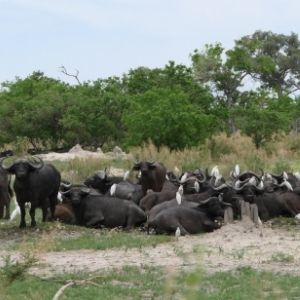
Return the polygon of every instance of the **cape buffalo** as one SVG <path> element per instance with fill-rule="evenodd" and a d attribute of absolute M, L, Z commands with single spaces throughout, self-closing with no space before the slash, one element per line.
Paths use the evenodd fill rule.
<path fill-rule="evenodd" d="M 133 168 L 133 170 L 140 171 L 141 173 L 141 182 L 143 193 L 143 195 L 146 195 L 148 189 L 150 189 L 154 191 L 155 192 L 160 192 L 166 179 L 166 175 L 167 171 L 164 165 L 160 163 L 156 162 L 152 162 L 142 161 L 140 162 L 135 164 Z"/>
<path fill-rule="evenodd" d="M 57 196 L 60 184 L 61 176 L 57 169 L 52 164 L 46 164 L 39 158 L 34 157 L 29 159 L 19 159 L 9 166 L 4 166 L 5 158 L 1 160 L 1 167 L 11 174 L 15 174 L 15 180 L 13 185 L 17 201 L 21 211 L 21 215 L 20 228 L 26 227 L 25 216 L 25 203 L 30 201 L 31 205 L 30 210 L 31 222 L 31 226 L 36 226 L 35 215 L 35 210 L 38 206 L 42 208 L 43 216 L 41 220 L 46 221 L 48 207 L 50 207 L 51 213 L 51 219 L 53 219 L 56 203 L 57 205 Z"/>
<path fill-rule="evenodd" d="M 0 169 L 0 218 L 2 218 L 9 219 L 10 217 L 10 199 L 12 195 L 12 191 L 10 187 L 10 179 L 6 171 L 1 168 Z M 5 217 L 4 214 L 4 207 L 5 209 Z"/>
<path fill-rule="evenodd" d="M 139 225 L 146 221 L 146 217 L 143 211 L 134 202 L 113 197 L 101 195 L 84 186 L 75 186 L 70 188 L 70 190 L 63 192 L 63 196 L 69 198 L 75 213 L 77 224 L 82 226 L 93 227 L 106 226 L 104 227 L 112 228 L 121 226 L 128 229 L 134 226 Z"/>

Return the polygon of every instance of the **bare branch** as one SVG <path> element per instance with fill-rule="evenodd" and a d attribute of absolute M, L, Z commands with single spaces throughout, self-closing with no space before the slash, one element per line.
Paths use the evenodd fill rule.
<path fill-rule="evenodd" d="M 62 73 L 68 76 L 75 78 L 79 85 L 81 85 L 81 82 L 78 77 L 79 73 L 79 72 L 76 68 L 76 73 L 75 75 L 73 74 L 68 73 L 67 68 L 66 70 L 65 66 L 62 65 L 60 68 Z"/>

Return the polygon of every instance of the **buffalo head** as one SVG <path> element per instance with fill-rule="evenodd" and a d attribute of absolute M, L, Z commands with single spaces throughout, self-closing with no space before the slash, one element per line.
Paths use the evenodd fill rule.
<path fill-rule="evenodd" d="M 1 160 L 0 164 L 1 168 L 5 170 L 11 174 L 15 175 L 17 179 L 22 180 L 26 179 L 28 177 L 29 173 L 41 168 L 44 166 L 44 162 L 40 158 L 36 157 L 32 157 L 27 159 L 20 159 L 15 161 L 11 164 L 9 165 L 5 165 L 5 160 L 6 162 L 7 157 L 6 157 Z"/>

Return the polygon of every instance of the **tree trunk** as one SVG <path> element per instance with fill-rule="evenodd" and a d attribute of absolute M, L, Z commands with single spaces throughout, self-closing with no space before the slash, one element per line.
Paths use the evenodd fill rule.
<path fill-rule="evenodd" d="M 234 120 L 231 118 L 230 117 L 227 121 L 227 124 L 230 135 L 231 134 L 235 133 L 237 130 Z"/>

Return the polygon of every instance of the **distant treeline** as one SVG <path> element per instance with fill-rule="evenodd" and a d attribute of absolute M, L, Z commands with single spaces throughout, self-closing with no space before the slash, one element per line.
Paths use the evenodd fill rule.
<path fill-rule="evenodd" d="M 251 137 L 257 148 L 263 146 L 276 132 L 283 131 L 298 130 L 298 117 L 300 119 L 300 99 L 299 95 L 300 85 L 300 43 L 297 34 L 287 35 L 259 31 L 235 41 L 233 49 L 225 51 L 221 44 L 207 45 L 201 50 L 195 50 L 191 55 L 191 65 L 187 66 L 170 62 L 163 68 L 152 69 L 144 67 L 133 69 L 121 77 L 113 77 L 71 85 L 45 76 L 42 72 L 36 71 L 26 78 L 2 83 L 0 94 L 0 146 L 26 137 L 34 147 L 56 148 L 72 146 L 77 143 L 97 147 L 117 144 L 123 147 L 139 145 L 150 140 L 158 147 L 165 145 L 172 149 L 180 149 L 197 145 L 217 132 L 226 132 L 230 134 L 238 130 Z"/>

